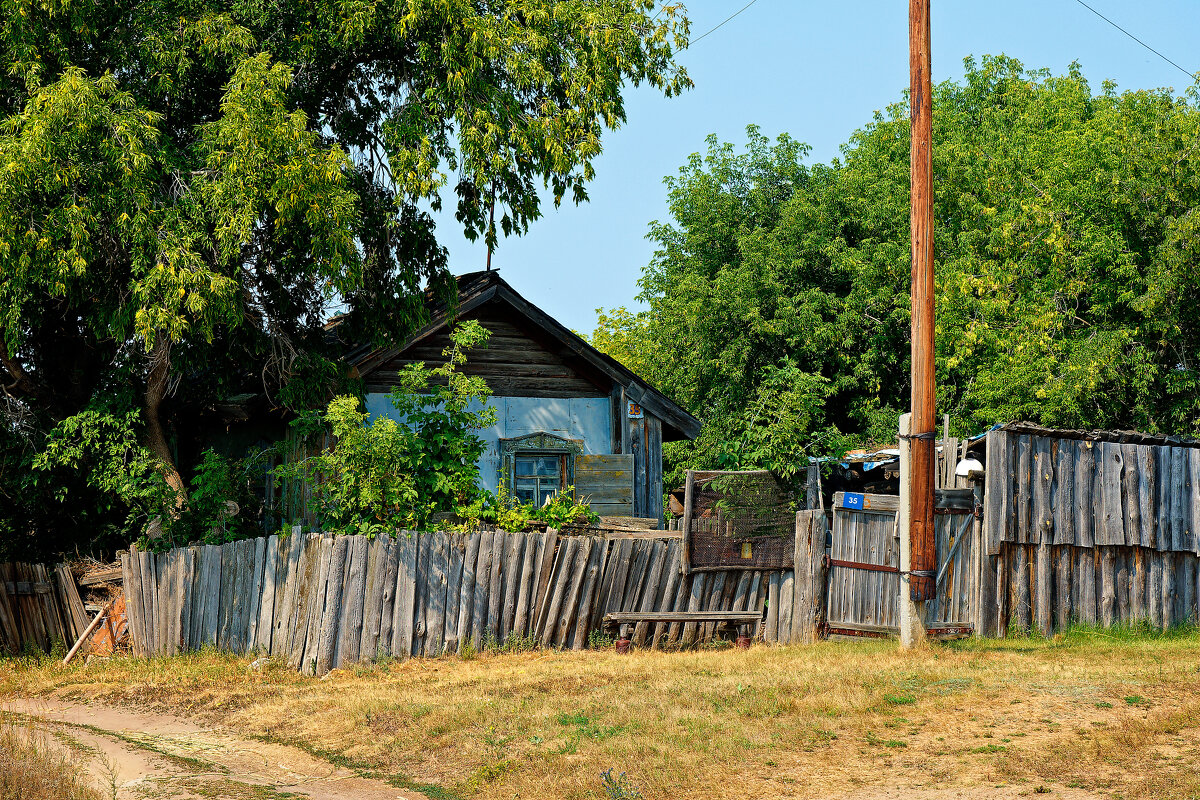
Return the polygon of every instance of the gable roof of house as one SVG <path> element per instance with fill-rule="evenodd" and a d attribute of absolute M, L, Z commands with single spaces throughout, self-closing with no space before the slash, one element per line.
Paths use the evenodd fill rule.
<path fill-rule="evenodd" d="M 378 347 L 368 345 L 351 348 L 343 359 L 365 380 L 375 371 L 443 331 L 454 319 L 470 317 L 487 306 L 499 305 L 520 318 L 566 355 L 623 388 L 627 398 L 663 421 L 663 440 L 693 439 L 699 434 L 701 423 L 696 418 L 616 360 L 601 352 L 518 293 L 494 271 L 480 271 L 456 277 L 458 290 L 457 305 L 452 309 L 431 295 L 427 299 L 431 319 L 400 346 Z"/>

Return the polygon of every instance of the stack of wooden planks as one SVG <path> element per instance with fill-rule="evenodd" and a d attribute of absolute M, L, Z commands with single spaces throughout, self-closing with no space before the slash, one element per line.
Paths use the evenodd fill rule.
<path fill-rule="evenodd" d="M 0 653 L 18 654 L 29 648 L 49 653 L 57 643 L 69 648 L 90 622 L 81 600 L 72 574 L 64 564 L 50 570 L 43 564 L 15 563 L 0 564 Z"/>
<path fill-rule="evenodd" d="M 1200 450 L 1193 446 L 1036 435 L 1000 429 L 988 433 L 985 523 L 988 564 L 988 632 L 1002 635 L 1008 626 L 1048 634 L 1075 620 L 1090 624 L 1147 624 L 1159 628 L 1200 621 Z"/>
<path fill-rule="evenodd" d="M 121 555 L 130 630 L 136 654 L 144 656 L 175 653 L 210 646 L 237 653 L 256 652 L 282 658 L 292 667 L 315 675 L 352 663 L 387 657 L 406 658 L 506 645 L 583 649 L 608 611 L 732 610 L 766 612 L 766 641 L 800 641 L 807 612 L 797 613 L 793 574 L 746 570 L 682 574 L 679 535 L 661 530 L 655 538 L 630 538 L 624 531 L 611 536 L 489 531 L 464 533 L 400 531 L 395 537 L 336 536 L 296 531 L 290 534 L 154 553 L 134 549 Z M 713 638 L 712 624 L 639 624 L 633 638 L 638 646 L 688 646 Z M 823 526 L 819 559 L 804 555 L 806 565 L 823 559 Z"/>

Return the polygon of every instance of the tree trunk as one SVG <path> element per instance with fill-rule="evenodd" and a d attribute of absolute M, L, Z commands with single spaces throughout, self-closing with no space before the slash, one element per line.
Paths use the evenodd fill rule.
<path fill-rule="evenodd" d="M 146 435 L 146 445 L 161 463 L 164 477 L 168 485 L 176 493 L 171 515 L 177 518 L 186 502 L 186 493 L 183 481 L 176 465 L 161 421 L 160 408 L 167 391 L 170 367 L 170 341 L 161 337 L 156 343 L 150 357 L 150 368 L 145 395 Z"/>
<path fill-rule="evenodd" d="M 29 396 L 36 396 L 37 387 L 14 355 L 9 353 L 7 343 L 3 341 L 4 330 L 0 329 L 0 360 L 12 381 L 4 386 L 4 391 L 7 395 L 14 391 Z"/>

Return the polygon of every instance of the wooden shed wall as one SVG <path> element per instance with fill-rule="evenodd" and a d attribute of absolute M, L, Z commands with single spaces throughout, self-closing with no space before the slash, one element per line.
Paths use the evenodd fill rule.
<path fill-rule="evenodd" d="M 1002 542 L 1081 546 L 1135 546 L 1167 552 L 1200 552 L 1196 533 L 1200 528 L 1200 449 L 1182 446 L 1144 445 L 1035 436 L 999 430 L 988 433 L 986 475 L 987 539 L 989 555 L 997 555 Z"/>
<path fill-rule="evenodd" d="M 984 635 L 1003 635 L 1010 628 L 1049 634 L 1073 622 L 1104 625 L 1145 623 L 1158 629 L 1200 620 L 1200 449 L 1176 444 L 1145 444 L 1058 437 L 999 430 L 988 433 L 981 594 L 977 630 Z"/>

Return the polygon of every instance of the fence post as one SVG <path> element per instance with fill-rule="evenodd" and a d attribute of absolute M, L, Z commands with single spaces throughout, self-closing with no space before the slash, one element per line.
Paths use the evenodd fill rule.
<path fill-rule="evenodd" d="M 795 586 L 792 619 L 792 640 L 811 644 L 819 639 L 821 623 L 824 619 L 825 605 L 824 583 L 826 530 L 824 514 L 820 509 L 796 512 L 794 563 Z"/>
<path fill-rule="evenodd" d="M 806 494 L 806 505 L 807 509 L 812 510 L 819 509 L 824 510 L 820 471 L 820 464 L 815 461 L 811 461 L 808 467 Z"/>
<path fill-rule="evenodd" d="M 690 530 L 693 511 L 694 493 L 694 474 L 692 470 L 686 470 L 684 506 L 681 525 L 681 555 L 680 564 L 681 574 L 685 576 L 689 574 L 691 557 L 690 548 Z"/>

